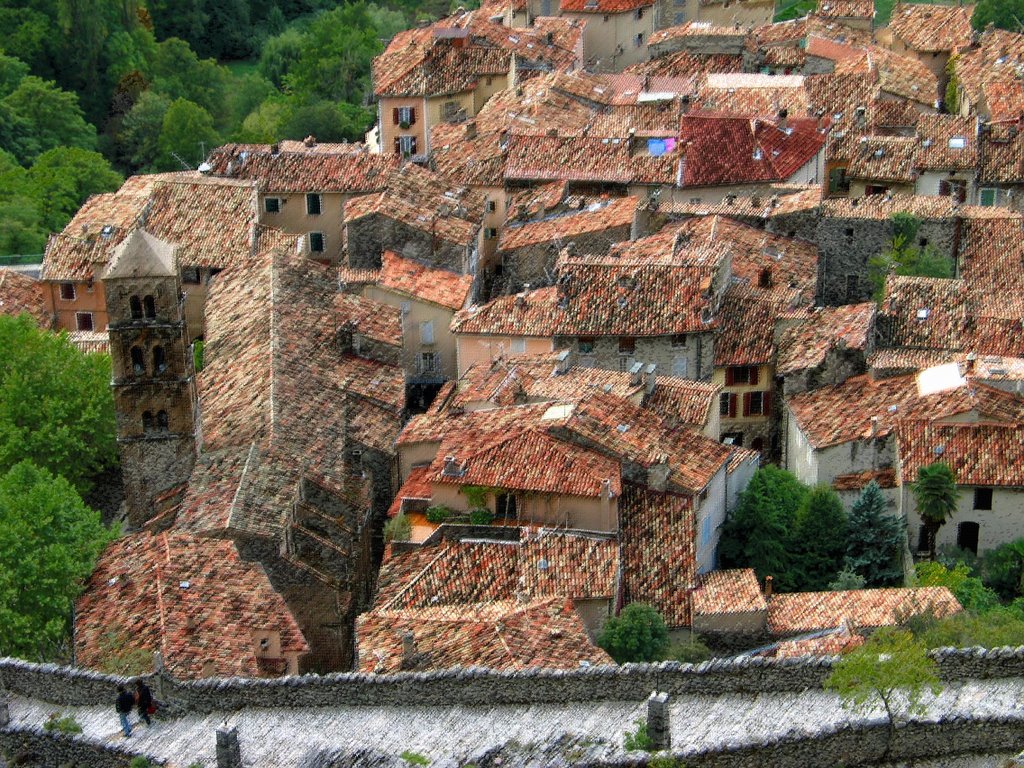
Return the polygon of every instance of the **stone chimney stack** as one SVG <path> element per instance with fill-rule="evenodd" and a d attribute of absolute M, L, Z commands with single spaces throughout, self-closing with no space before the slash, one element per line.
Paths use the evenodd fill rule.
<path fill-rule="evenodd" d="M 444 464 L 442 472 L 443 476 L 457 476 L 460 474 L 457 465 L 455 456 L 451 455 L 447 455 L 444 460 Z"/>
<path fill-rule="evenodd" d="M 656 377 L 655 373 L 657 364 L 649 363 L 644 370 L 645 396 L 650 397 L 654 393 L 656 386 Z"/>
<path fill-rule="evenodd" d="M 637 362 L 630 367 L 629 372 L 630 376 L 629 383 L 631 387 L 635 387 L 640 386 L 643 380 L 642 372 L 643 368 L 643 363 Z"/>
<path fill-rule="evenodd" d="M 415 664 L 416 648 L 415 639 L 413 633 L 409 631 L 401 632 L 402 652 L 402 659 L 401 668 L 406 669 L 410 668 Z"/>
<path fill-rule="evenodd" d="M 765 577 L 764 592 L 764 596 L 766 599 L 771 597 L 773 592 L 773 575 L 769 575 Z"/>

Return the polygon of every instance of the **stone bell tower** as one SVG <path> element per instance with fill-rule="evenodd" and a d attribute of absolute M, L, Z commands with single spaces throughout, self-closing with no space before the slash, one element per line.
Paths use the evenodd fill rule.
<path fill-rule="evenodd" d="M 176 248 L 141 229 L 136 229 L 115 249 L 102 277 L 109 319 L 108 328 L 112 361 L 112 382 L 117 420 L 117 434 L 128 509 L 128 526 L 134 529 L 146 523 L 154 514 L 154 499 L 162 492 L 189 479 L 196 457 L 196 398 L 192 357 L 186 330 Z"/>

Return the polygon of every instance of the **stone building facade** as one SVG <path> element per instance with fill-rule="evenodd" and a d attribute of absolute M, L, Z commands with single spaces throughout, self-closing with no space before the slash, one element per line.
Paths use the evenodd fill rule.
<path fill-rule="evenodd" d="M 153 513 L 155 497 L 169 488 L 187 482 L 196 458 L 196 400 L 192 359 L 183 312 L 183 302 L 175 248 L 139 229 L 118 247 L 103 277 L 108 315 L 114 398 L 117 415 L 117 430 L 128 509 L 128 525 L 135 528 L 144 524 Z"/>

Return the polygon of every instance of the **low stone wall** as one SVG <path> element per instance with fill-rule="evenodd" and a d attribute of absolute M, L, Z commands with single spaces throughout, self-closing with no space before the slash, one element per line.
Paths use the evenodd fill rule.
<path fill-rule="evenodd" d="M 832 657 L 792 659 L 746 658 L 710 661 L 695 665 L 674 662 L 586 668 L 572 671 L 540 670 L 506 672 L 478 669 L 387 675 L 344 673 L 265 679 L 208 679 L 184 682 L 165 676 L 150 682 L 159 696 L 176 710 L 202 711 L 239 709 L 246 707 L 307 707 L 345 705 L 456 705 L 526 704 L 577 701 L 641 701 L 656 689 L 673 695 L 778 692 L 820 687 L 832 668 Z M 39 665 L 13 659 L 0 659 L 0 684 L 11 693 L 64 705 L 111 704 L 118 677 L 54 665 Z M 1024 646 L 1014 649 L 943 649 L 933 652 L 941 678 L 948 681 L 1024 676 Z"/>
<path fill-rule="evenodd" d="M 979 719 L 967 718 L 936 722 L 915 722 L 898 726 L 889 745 L 890 732 L 886 722 L 847 726 L 828 732 L 805 737 L 786 737 L 770 742 L 702 753 L 680 751 L 672 754 L 685 768 L 835 768 L 840 765 L 846 768 L 875 765 L 884 760 L 892 763 L 960 755 L 1017 752 L 1024 742 L 1024 719 L 1009 717 L 1001 719 Z M 652 758 L 645 756 L 636 758 L 632 756 L 606 763 L 608 767 L 647 766 Z"/>
<path fill-rule="evenodd" d="M 30 727 L 26 728 L 7 728 L 0 730 L 0 751 L 7 755 L 13 764 L 31 766 L 35 768 L 63 768 L 67 766 L 87 766 L 91 768 L 130 768 L 131 762 L 138 755 L 119 744 L 108 744 L 92 740 L 79 735 L 60 733 Z M 150 765 L 155 766 L 165 765 L 163 761 L 150 759 Z"/>

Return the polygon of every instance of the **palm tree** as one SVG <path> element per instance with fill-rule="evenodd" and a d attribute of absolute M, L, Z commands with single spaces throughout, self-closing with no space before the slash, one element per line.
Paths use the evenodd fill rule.
<path fill-rule="evenodd" d="M 936 462 L 926 466 L 920 467 L 918 471 L 918 479 L 912 486 L 918 512 L 922 519 L 927 536 L 929 559 L 936 560 L 936 535 L 941 527 L 956 510 L 958 497 L 955 474 L 945 462 Z"/>

